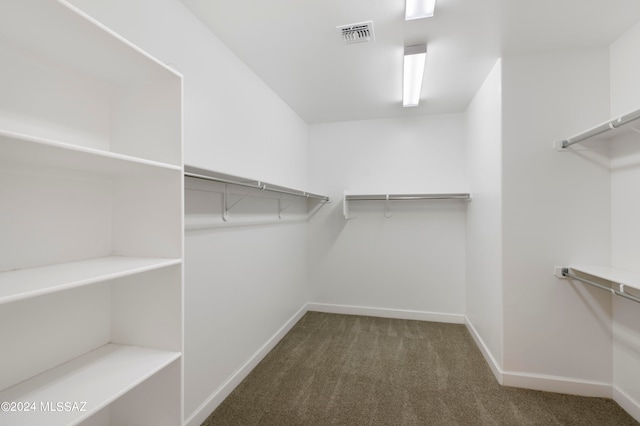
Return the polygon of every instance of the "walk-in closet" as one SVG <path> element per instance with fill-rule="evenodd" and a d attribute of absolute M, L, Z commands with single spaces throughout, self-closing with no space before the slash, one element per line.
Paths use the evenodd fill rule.
<path fill-rule="evenodd" d="M 520 0 L 392 0 L 235 2 L 216 0 L 2 0 L 0 12 L 0 425 L 181 426 L 253 424 L 470 424 L 588 424 L 639 424 L 640 412 L 640 86 L 640 3 L 635 0 L 562 0 L 531 3 Z"/>

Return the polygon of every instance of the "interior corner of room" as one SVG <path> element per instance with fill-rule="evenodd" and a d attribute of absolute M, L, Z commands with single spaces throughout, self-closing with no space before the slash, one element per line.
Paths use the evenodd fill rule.
<path fill-rule="evenodd" d="M 640 162 L 640 3 L 634 0 L 571 0 L 533 4 L 503 0 L 447 2 L 409 9 L 404 0 L 356 0 L 352 2 L 227 2 L 219 0 L 14 0 L 0 4 L 0 334 L 3 338 L 0 384 L 0 424 L 84 425 L 139 424 L 199 426 L 308 312 L 316 312 L 455 324 L 466 328 L 499 385 L 609 399 L 640 422 Z M 417 99 L 405 94 L 409 75 L 417 75 Z M 418 72 L 407 72 L 405 57 L 420 55 Z"/>

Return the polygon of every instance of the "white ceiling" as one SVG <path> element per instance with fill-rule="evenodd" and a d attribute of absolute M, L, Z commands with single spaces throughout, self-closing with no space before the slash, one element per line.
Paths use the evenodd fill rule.
<path fill-rule="evenodd" d="M 608 45 L 640 20 L 640 0 L 437 0 L 435 17 L 404 22 L 404 0 L 180 0 L 292 108 L 308 123 L 379 118 L 464 111 L 498 57 L 552 50 Z M 420 107 L 402 108 L 401 100 L 403 46 L 427 42 L 427 64 Z M 373 20 L 376 38 L 375 42 L 344 45 L 335 26 Z"/>

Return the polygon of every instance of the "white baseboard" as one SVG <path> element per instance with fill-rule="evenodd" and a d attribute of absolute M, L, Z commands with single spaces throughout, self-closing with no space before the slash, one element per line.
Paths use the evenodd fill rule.
<path fill-rule="evenodd" d="M 528 373 L 509 371 L 505 371 L 495 358 L 469 319 L 465 317 L 465 324 L 484 357 L 497 380 L 500 385 L 536 390 L 583 396 L 612 398 L 612 388 L 609 383 L 585 380 L 566 377 Z"/>
<path fill-rule="evenodd" d="M 202 404 L 185 420 L 184 426 L 200 426 L 206 419 L 222 402 L 275 346 L 302 317 L 308 311 L 305 305 L 295 314 L 259 349 L 222 385 Z"/>
<path fill-rule="evenodd" d="M 595 397 L 612 398 L 612 388 L 609 383 L 585 380 L 565 377 L 508 371 L 503 371 L 503 385 L 508 386 L 536 390 L 559 393 L 582 396 Z"/>
<path fill-rule="evenodd" d="M 637 421 L 640 422 L 640 402 L 636 400 L 630 396 L 625 392 L 614 385 L 612 390 L 612 394 L 613 400 L 617 403 L 628 413 Z"/>
<path fill-rule="evenodd" d="M 499 384 L 503 385 L 503 375 L 504 373 L 500 365 L 495 358 L 471 322 L 468 317 L 465 316 L 465 324 L 468 330 L 484 357 Z"/>
<path fill-rule="evenodd" d="M 346 305 L 327 304 L 321 303 L 307 303 L 307 311 L 352 315 L 368 316 L 388 318 L 426 321 L 461 324 L 465 323 L 463 314 L 450 314 L 421 311 L 381 308 Z"/>

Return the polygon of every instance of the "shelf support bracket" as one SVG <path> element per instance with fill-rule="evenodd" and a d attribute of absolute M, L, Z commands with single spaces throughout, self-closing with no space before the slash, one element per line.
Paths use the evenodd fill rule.
<path fill-rule="evenodd" d="M 347 199 L 346 194 L 343 194 L 343 214 L 346 220 L 352 219 L 355 217 L 350 216 L 350 213 Z"/>
<path fill-rule="evenodd" d="M 293 205 L 293 202 L 290 202 L 287 206 L 283 207 L 283 202 L 282 198 L 278 198 L 278 219 L 282 220 L 285 209 L 286 210 Z"/>
<path fill-rule="evenodd" d="M 224 187 L 224 192 L 222 193 L 223 201 L 223 205 L 222 220 L 225 222 L 229 221 L 228 220 L 229 215 L 228 202 L 228 197 L 227 184 L 225 184 Z"/>
<path fill-rule="evenodd" d="M 229 217 L 229 213 L 231 209 L 232 209 L 245 198 L 249 195 L 250 192 L 248 192 L 243 195 L 231 205 L 228 204 L 228 184 L 225 183 L 225 188 L 223 194 L 223 215 L 222 217 L 224 222 L 228 221 Z"/>
<path fill-rule="evenodd" d="M 389 194 L 386 194 L 385 199 L 384 210 L 384 214 L 385 218 L 390 218 L 392 217 L 392 213 L 391 208 Z"/>

